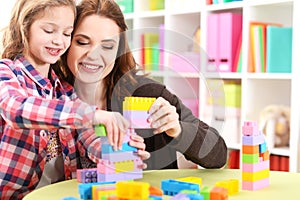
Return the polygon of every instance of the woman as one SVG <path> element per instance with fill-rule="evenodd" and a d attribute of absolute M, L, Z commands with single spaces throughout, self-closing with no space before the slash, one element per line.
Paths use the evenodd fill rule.
<path fill-rule="evenodd" d="M 64 79 L 73 84 L 80 99 L 90 104 L 94 104 L 102 109 L 122 112 L 122 102 L 125 96 L 153 97 L 157 98 L 149 110 L 149 121 L 152 129 L 135 130 L 137 133 L 144 138 L 146 146 L 146 151 L 151 152 L 151 157 L 146 161 L 147 165 L 147 169 L 178 168 L 176 155 L 176 151 L 181 152 L 189 160 L 205 168 L 220 168 L 226 163 L 227 153 L 227 148 L 223 138 L 219 136 L 218 132 L 213 128 L 196 118 L 186 106 L 182 104 L 181 100 L 176 96 L 166 89 L 166 87 L 140 74 L 133 56 L 129 49 L 125 33 L 127 27 L 122 13 L 118 5 L 112 0 L 83 0 L 77 7 L 78 13 L 74 28 L 71 45 L 66 55 L 62 57 L 64 65 L 58 72 Z"/>

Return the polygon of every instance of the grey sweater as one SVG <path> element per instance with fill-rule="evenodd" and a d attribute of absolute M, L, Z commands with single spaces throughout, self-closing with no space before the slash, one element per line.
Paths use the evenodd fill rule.
<path fill-rule="evenodd" d="M 175 139 L 169 136 L 165 133 L 154 135 L 152 129 L 140 129 L 135 131 L 144 138 L 146 146 L 146 151 L 150 152 L 151 156 L 146 162 L 148 166 L 147 170 L 158 169 L 174 169 L 178 168 L 177 162 L 176 151 L 182 152 L 186 159 L 191 161 L 205 168 L 220 168 L 225 165 L 227 158 L 227 147 L 224 140 L 215 128 L 209 126 L 204 122 L 200 120 L 192 114 L 191 110 L 185 106 L 179 98 L 166 89 L 166 86 L 152 80 L 143 76 L 134 76 L 138 83 L 133 85 L 128 81 L 124 81 L 120 83 L 121 90 L 126 88 L 133 96 L 142 97 L 162 97 L 171 103 L 171 105 L 175 106 L 178 114 L 182 130 L 182 132 L 179 137 Z M 107 104 L 112 106 L 111 110 L 122 112 L 122 101 L 124 97 L 119 98 L 113 98 Z"/>

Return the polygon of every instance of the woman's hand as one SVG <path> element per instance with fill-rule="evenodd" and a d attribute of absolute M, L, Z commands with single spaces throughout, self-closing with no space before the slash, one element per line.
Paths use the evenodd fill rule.
<path fill-rule="evenodd" d="M 149 121 L 151 125 L 151 127 L 155 129 L 154 134 L 158 134 L 164 132 L 171 137 L 175 138 L 179 136 L 181 132 L 181 127 L 179 121 L 179 116 L 177 112 L 176 111 L 176 107 L 172 106 L 168 101 L 161 97 L 160 97 L 156 99 L 156 100 L 152 105 L 149 111 L 150 116 L 149 117 Z"/>
<path fill-rule="evenodd" d="M 129 127 L 129 123 L 121 114 L 117 112 L 113 112 L 102 110 L 96 110 L 94 117 L 94 121 L 93 124 L 95 125 L 102 124 L 105 126 L 109 143 L 113 146 L 114 150 L 117 150 L 122 148 L 122 146 L 124 135 Z"/>
<path fill-rule="evenodd" d="M 131 135 L 130 138 L 129 145 L 138 149 L 138 153 L 137 151 L 138 156 L 142 159 L 140 160 L 146 160 L 150 158 L 150 153 L 146 151 L 145 150 L 146 146 L 144 142 L 144 140 L 141 136 L 137 135 Z M 141 169 L 146 169 L 147 167 L 146 163 L 143 163 L 143 165 L 139 167 L 143 168 Z"/>

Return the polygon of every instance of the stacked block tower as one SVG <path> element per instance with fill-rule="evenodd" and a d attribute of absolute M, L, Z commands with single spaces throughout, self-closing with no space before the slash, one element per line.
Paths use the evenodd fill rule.
<path fill-rule="evenodd" d="M 101 125 L 95 127 L 95 132 L 97 136 L 101 137 L 101 158 L 97 164 L 97 169 L 88 169 L 78 170 L 77 178 L 79 182 L 85 183 L 96 182 L 110 182 L 128 180 L 132 180 L 142 178 L 142 170 L 138 166 L 143 164 L 141 159 L 137 156 L 137 149 L 129 145 L 130 135 L 136 134 L 134 129 L 137 128 L 142 129 L 147 128 L 151 128 L 147 120 L 149 116 L 148 111 L 155 100 L 155 98 L 141 97 L 125 97 L 125 99 L 123 102 L 123 116 L 130 122 L 130 126 L 126 134 L 122 145 L 122 149 L 115 151 L 108 141 L 105 127 Z"/>
<path fill-rule="evenodd" d="M 244 122 L 242 129 L 243 136 L 242 137 L 242 189 L 247 190 L 257 190 L 269 186 L 270 167 L 269 152 L 267 149 L 267 146 L 265 138 L 261 131 L 259 131 L 258 126 L 256 122 Z"/>
<path fill-rule="evenodd" d="M 131 129 L 136 129 L 136 128 L 140 129 L 144 129 L 151 128 L 150 125 L 147 120 L 149 116 L 148 112 L 151 106 L 157 98 L 143 97 L 125 97 L 124 101 L 123 102 L 123 116 L 131 123 L 130 128 Z"/>

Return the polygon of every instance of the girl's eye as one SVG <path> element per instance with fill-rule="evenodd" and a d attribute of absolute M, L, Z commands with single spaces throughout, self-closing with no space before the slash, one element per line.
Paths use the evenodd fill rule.
<path fill-rule="evenodd" d="M 64 36 L 69 37 L 71 37 L 71 34 L 65 33 L 64 32 Z"/>
<path fill-rule="evenodd" d="M 45 32 L 49 34 L 53 33 L 53 31 L 52 30 L 44 29 L 44 33 Z"/>

